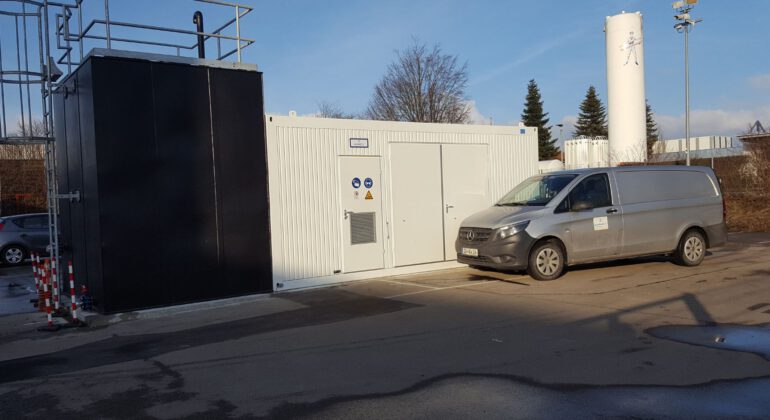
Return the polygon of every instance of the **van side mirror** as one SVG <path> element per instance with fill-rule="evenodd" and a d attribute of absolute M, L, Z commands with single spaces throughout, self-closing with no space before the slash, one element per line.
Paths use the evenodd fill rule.
<path fill-rule="evenodd" d="M 592 203 L 588 201 L 576 201 L 571 207 L 571 211 L 581 211 L 592 210 L 594 207 Z"/>

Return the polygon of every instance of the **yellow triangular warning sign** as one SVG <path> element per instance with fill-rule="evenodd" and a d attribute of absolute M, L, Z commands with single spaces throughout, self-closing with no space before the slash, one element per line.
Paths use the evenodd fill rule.
<path fill-rule="evenodd" d="M 365 197 L 365 200 L 373 200 L 373 195 L 372 197 L 371 191 L 367 191 L 367 193 Z"/>

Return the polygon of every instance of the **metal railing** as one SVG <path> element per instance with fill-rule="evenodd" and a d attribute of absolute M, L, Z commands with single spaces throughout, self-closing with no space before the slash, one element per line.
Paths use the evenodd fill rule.
<path fill-rule="evenodd" d="M 82 17 L 83 0 L 76 0 L 75 5 L 57 4 L 60 9 L 55 16 L 55 32 L 57 39 L 57 48 L 63 52 L 56 60 L 56 64 L 67 65 L 67 73 L 83 59 L 85 40 L 104 41 L 107 49 L 112 49 L 113 43 L 119 43 L 167 48 L 178 57 L 185 53 L 195 51 L 199 46 L 199 42 L 204 42 L 215 38 L 217 49 L 216 60 L 225 60 L 235 54 L 237 63 L 241 61 L 242 50 L 253 44 L 255 40 L 241 37 L 240 21 L 254 9 L 249 6 L 216 0 L 193 0 L 196 2 L 231 8 L 235 15 L 211 32 L 200 32 L 193 30 L 173 28 L 110 19 L 109 0 L 102 0 L 104 7 L 104 16 L 100 19 L 94 19 L 85 24 Z M 150 32 L 193 36 L 203 41 L 196 41 L 190 44 L 186 43 L 151 40 L 112 35 L 115 28 L 135 29 Z M 78 61 L 72 59 L 73 44 L 77 44 L 79 55 Z M 233 49 L 223 49 L 223 44 L 229 41 L 236 43 Z M 77 31 L 71 27 L 73 19 L 77 22 Z M 234 30 L 235 35 L 225 35 L 227 30 Z"/>

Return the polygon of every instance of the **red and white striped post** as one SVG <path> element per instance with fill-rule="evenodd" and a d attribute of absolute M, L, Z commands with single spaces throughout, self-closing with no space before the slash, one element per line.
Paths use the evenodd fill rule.
<path fill-rule="evenodd" d="M 68 262 L 69 285 L 70 289 L 71 305 L 71 310 L 72 314 L 73 322 L 78 322 L 79 320 L 77 314 L 77 305 L 75 288 L 74 277 L 73 265 L 71 261 Z"/>
<path fill-rule="evenodd" d="M 52 268 L 52 274 L 53 298 L 55 311 L 58 313 L 60 309 L 59 292 L 59 288 L 57 274 L 57 265 L 55 257 L 52 261 L 51 270 Z"/>
<path fill-rule="evenodd" d="M 32 263 L 32 268 L 33 276 L 35 283 L 36 290 L 39 290 L 39 282 L 37 274 L 37 269 L 35 259 L 35 255 L 36 254 L 32 253 L 30 255 Z"/>
<path fill-rule="evenodd" d="M 44 304 L 45 298 L 45 294 L 43 284 L 43 280 L 45 276 L 45 268 L 43 264 L 41 264 L 40 256 L 37 253 L 35 256 L 34 262 L 36 266 L 38 280 L 39 284 L 38 295 L 38 304 L 37 302 L 38 311 L 45 312 L 45 308 Z"/>
<path fill-rule="evenodd" d="M 47 316 L 47 322 L 49 328 L 53 328 L 52 314 L 50 297 L 46 275 L 46 271 L 42 271 L 42 280 L 45 299 L 45 305 Z"/>

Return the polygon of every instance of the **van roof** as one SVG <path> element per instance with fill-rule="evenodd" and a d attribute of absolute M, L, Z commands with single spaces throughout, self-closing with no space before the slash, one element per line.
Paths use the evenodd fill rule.
<path fill-rule="evenodd" d="M 593 173 L 611 171 L 690 171 L 703 172 L 707 173 L 712 171 L 709 167 L 701 166 L 664 165 L 649 165 L 645 166 L 628 166 L 610 167 L 590 168 L 586 168 L 549 172 L 542 175 L 574 174 L 579 175 Z"/>

